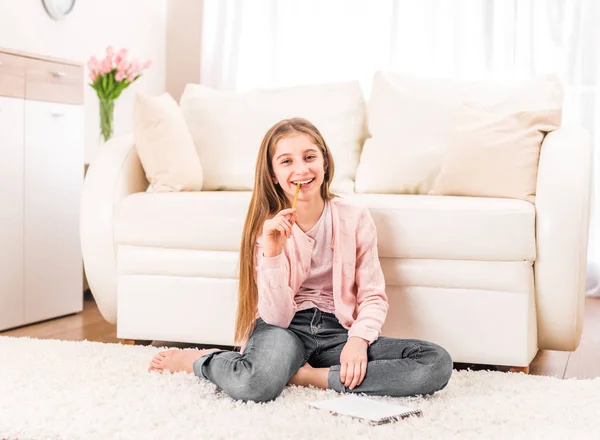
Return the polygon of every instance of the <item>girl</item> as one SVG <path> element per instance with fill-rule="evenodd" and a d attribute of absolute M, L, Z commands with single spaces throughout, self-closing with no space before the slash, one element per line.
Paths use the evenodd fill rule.
<path fill-rule="evenodd" d="M 276 399 L 288 383 L 372 395 L 402 396 L 431 394 L 445 387 L 452 373 L 453 363 L 449 354 L 441 347 L 425 341 L 379 337 L 388 308 L 384 279 L 378 256 L 376 229 L 368 209 L 345 203 L 331 193 L 329 188 L 334 172 L 333 158 L 319 130 L 305 119 L 295 118 L 278 122 L 265 135 L 258 154 L 255 184 L 241 242 L 239 295 L 235 338 L 244 344 L 240 353 L 222 350 L 170 350 L 156 354 L 148 370 L 187 371 L 214 383 L 234 399 L 259 402 Z M 298 182 L 301 186 L 296 208 L 291 208 Z"/>

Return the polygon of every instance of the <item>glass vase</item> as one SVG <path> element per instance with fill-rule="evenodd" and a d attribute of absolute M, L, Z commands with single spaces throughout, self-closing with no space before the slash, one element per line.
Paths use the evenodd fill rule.
<path fill-rule="evenodd" d="M 113 127 L 114 107 L 114 99 L 100 99 L 100 125 L 101 135 L 105 143 L 112 137 L 114 129 Z"/>

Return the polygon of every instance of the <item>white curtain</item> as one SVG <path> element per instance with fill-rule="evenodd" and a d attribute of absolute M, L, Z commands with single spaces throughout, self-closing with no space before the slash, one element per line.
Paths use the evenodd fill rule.
<path fill-rule="evenodd" d="M 595 149 L 600 145 L 600 0 L 270 0 L 204 0 L 204 8 L 200 82 L 217 88 L 242 91 L 258 88 L 270 88 L 331 81 L 359 80 L 368 96 L 373 73 L 377 70 L 391 70 L 424 76 L 472 79 L 529 77 L 545 73 L 555 73 L 561 76 L 565 90 L 564 124 L 579 123 L 592 132 Z M 594 167 L 594 188 L 589 249 L 589 287 L 596 283 L 597 265 L 600 261 L 600 230 L 598 174 L 600 170 L 600 156 L 596 155 Z"/>

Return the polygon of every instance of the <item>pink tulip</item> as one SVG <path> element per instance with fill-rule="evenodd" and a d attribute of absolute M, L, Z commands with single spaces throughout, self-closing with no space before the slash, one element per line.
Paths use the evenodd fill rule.
<path fill-rule="evenodd" d="M 131 64 L 128 71 L 130 75 L 132 74 L 136 75 L 140 70 L 140 64 L 138 60 L 133 60 L 131 63 Z"/>
<path fill-rule="evenodd" d="M 117 64 L 117 69 L 121 71 L 126 71 L 128 70 L 130 65 L 128 61 L 124 59 Z"/>
<path fill-rule="evenodd" d="M 105 57 L 99 61 L 95 56 L 90 57 L 87 64 L 89 71 L 89 77 L 91 81 L 96 82 L 100 77 L 115 71 L 115 81 L 119 82 L 126 81 L 132 82 L 146 69 L 153 65 L 150 59 L 141 64 L 140 60 L 134 60 L 130 62 L 126 59 L 129 54 L 129 49 L 123 48 L 117 50 L 112 46 L 106 46 Z"/>
<path fill-rule="evenodd" d="M 107 56 L 102 62 L 100 71 L 105 74 L 111 72 L 113 69 L 112 59 Z"/>
<path fill-rule="evenodd" d="M 115 57 L 115 64 L 119 64 L 126 59 L 128 52 L 128 50 L 123 48 L 118 51 Z"/>
<path fill-rule="evenodd" d="M 88 68 L 91 70 L 98 70 L 99 64 L 97 58 L 94 56 L 92 56 L 88 61 Z"/>

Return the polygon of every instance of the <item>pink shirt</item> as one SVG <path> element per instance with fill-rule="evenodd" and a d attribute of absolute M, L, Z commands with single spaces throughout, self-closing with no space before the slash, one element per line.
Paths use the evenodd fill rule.
<path fill-rule="evenodd" d="M 309 230 L 304 233 L 314 240 L 314 246 L 312 250 L 312 255 L 310 273 L 295 295 L 294 300 L 297 305 L 296 311 L 308 309 L 315 307 L 327 313 L 334 313 L 335 309 L 333 295 L 333 288 L 332 271 L 333 267 L 332 230 L 332 222 L 329 202 L 326 202 L 322 213 L 316 224 Z"/>
<path fill-rule="evenodd" d="M 385 287 L 385 281 L 378 257 L 376 229 L 368 208 L 345 203 L 340 198 L 333 198 L 329 204 L 332 222 L 332 238 L 330 247 L 332 251 L 332 283 L 334 312 L 341 325 L 348 329 L 349 337 L 358 336 L 365 339 L 371 343 L 379 337 L 389 307 Z M 291 237 L 287 241 L 281 254 L 271 258 L 263 257 L 262 234 L 259 233 L 255 257 L 256 279 L 258 290 L 258 304 L 257 313 L 266 323 L 284 328 L 288 327 L 299 307 L 294 298 L 311 272 L 313 252 L 316 241 L 294 224 Z"/>

